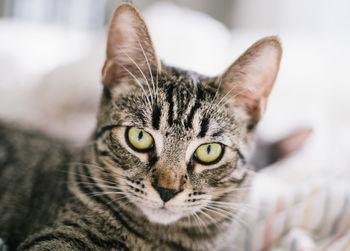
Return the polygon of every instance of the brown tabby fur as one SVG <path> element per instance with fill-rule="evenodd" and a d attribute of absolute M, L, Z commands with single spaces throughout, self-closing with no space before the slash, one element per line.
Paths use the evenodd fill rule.
<path fill-rule="evenodd" d="M 253 147 L 255 126 L 266 108 L 266 101 L 277 75 L 281 54 L 281 47 L 277 38 L 271 37 L 260 40 L 251 47 L 223 74 L 215 79 L 161 64 L 156 54 L 146 25 L 139 12 L 131 4 L 123 3 L 116 10 L 109 26 L 106 61 L 102 73 L 103 91 L 96 129 L 90 141 L 80 149 L 75 149 L 67 144 L 30 132 L 25 132 L 8 125 L 0 125 L 0 235 L 6 242 L 11 250 L 104 250 L 226 250 L 234 247 L 231 233 L 237 225 L 235 219 L 238 209 L 243 208 L 246 189 L 250 182 L 252 172 L 248 168 L 246 157 Z M 129 127 L 139 127 L 151 134 L 154 140 L 154 147 L 146 152 L 138 152 L 130 146 L 125 136 Z M 201 164 L 193 153 L 200 144 L 216 142 L 224 146 L 222 158 L 210 164 Z"/>

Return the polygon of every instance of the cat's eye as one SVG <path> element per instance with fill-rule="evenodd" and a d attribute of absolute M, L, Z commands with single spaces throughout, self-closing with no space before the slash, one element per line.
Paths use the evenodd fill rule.
<path fill-rule="evenodd" d="M 200 163 L 205 164 L 212 164 L 218 161 L 221 157 L 223 153 L 223 145 L 219 143 L 207 143 L 209 144 L 204 144 L 199 146 L 196 150 L 194 156 L 195 154 L 195 157 Z"/>
<path fill-rule="evenodd" d="M 126 137 L 128 142 L 132 147 L 133 148 L 138 151 L 145 151 L 149 150 L 153 147 L 154 143 L 153 137 L 147 132 L 145 130 L 135 127 L 131 127 L 127 129 Z"/>

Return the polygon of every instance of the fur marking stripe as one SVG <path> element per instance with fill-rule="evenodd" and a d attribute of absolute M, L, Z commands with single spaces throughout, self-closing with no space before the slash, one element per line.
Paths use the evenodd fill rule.
<path fill-rule="evenodd" d="M 160 124 L 161 111 L 158 105 L 155 105 L 153 110 L 152 117 L 152 125 L 154 129 L 159 130 Z"/>
<path fill-rule="evenodd" d="M 145 236 L 142 235 L 138 232 L 130 227 L 129 225 L 119 213 L 121 213 L 120 207 L 115 203 L 111 203 L 105 200 L 109 200 L 111 199 L 107 196 L 103 195 L 104 196 L 97 196 L 91 197 L 89 198 L 95 201 L 95 202 L 104 206 L 108 208 L 115 218 L 121 222 L 124 227 L 137 236 L 145 240 Z M 79 188 L 83 191 L 84 194 L 88 194 L 94 192 L 103 192 L 103 190 L 99 187 L 98 186 L 91 177 L 86 167 L 83 167 L 84 171 L 84 175 L 87 176 L 88 181 L 90 182 L 94 189 L 94 190 L 89 189 L 88 186 L 87 186 L 83 184 L 80 176 L 78 175 L 76 176 L 78 183 Z M 119 209 L 118 213 L 111 205 L 115 205 Z M 132 221 L 129 217 L 125 216 L 129 219 L 128 220 Z"/>
<path fill-rule="evenodd" d="M 201 103 L 197 102 L 192 107 L 190 111 L 189 115 L 186 122 L 185 123 L 185 127 L 186 129 L 194 127 L 192 125 L 192 121 L 194 117 L 194 115 L 197 109 L 199 109 L 201 105 L 199 104 Z"/>
<path fill-rule="evenodd" d="M 167 94 L 167 102 L 169 103 L 168 116 L 168 125 L 171 127 L 173 124 L 173 110 L 174 106 L 173 97 L 173 91 L 174 87 L 172 86 L 168 89 Z"/>
<path fill-rule="evenodd" d="M 118 248 L 118 250 L 129 250 L 124 244 L 118 241 L 112 240 L 104 240 L 100 238 L 90 231 L 75 223 L 71 221 L 67 220 L 62 222 L 65 226 L 69 226 L 79 231 L 80 230 L 82 230 L 87 236 L 90 241 L 92 241 L 92 243 L 100 247 L 102 247 L 108 249 L 114 248 Z"/>
<path fill-rule="evenodd" d="M 201 130 L 199 134 L 198 133 L 198 137 L 204 137 L 206 134 L 208 130 L 209 126 L 209 119 L 205 117 L 205 119 L 204 117 L 201 123 Z"/>
<path fill-rule="evenodd" d="M 68 237 L 66 233 L 53 233 L 42 236 L 40 236 L 36 238 L 29 243 L 25 245 L 20 247 L 21 250 L 26 250 L 30 249 L 30 248 L 42 243 L 51 241 L 56 240 L 62 240 L 67 243 L 73 244 L 74 246 L 80 250 L 94 250 L 93 248 L 88 246 L 88 244 L 84 241 L 80 240 L 80 239 L 69 236 Z"/>

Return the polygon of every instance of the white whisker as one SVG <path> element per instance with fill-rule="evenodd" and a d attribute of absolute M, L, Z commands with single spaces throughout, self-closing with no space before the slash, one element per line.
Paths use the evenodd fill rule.
<path fill-rule="evenodd" d="M 245 92 L 245 90 L 243 90 L 239 92 L 232 95 L 226 99 L 224 103 L 223 102 L 219 108 L 220 109 L 226 105 L 232 98 L 234 98 L 239 95 Z"/>
<path fill-rule="evenodd" d="M 222 217 L 228 219 L 232 219 L 232 215 L 228 215 L 217 210 L 218 209 L 213 209 L 206 206 L 205 205 L 204 209 L 211 212 L 221 216 Z"/>
<path fill-rule="evenodd" d="M 227 211 L 229 209 L 234 210 L 238 210 L 242 207 L 231 206 L 233 205 L 229 206 L 225 206 L 213 204 L 207 204 L 206 206 L 213 209 L 221 209 L 223 211 Z"/>
<path fill-rule="evenodd" d="M 211 110 L 213 106 L 214 102 L 215 102 L 221 86 L 222 82 L 222 78 L 220 78 L 220 81 L 215 93 L 215 94 L 210 104 L 208 110 L 207 108 L 207 112 L 211 112 Z"/>
<path fill-rule="evenodd" d="M 156 77 L 156 92 L 155 97 L 156 95 L 156 101 L 157 99 L 159 88 L 159 82 L 157 81 L 159 81 L 158 77 L 159 77 L 158 69 L 157 68 Z"/>
<path fill-rule="evenodd" d="M 108 188 L 113 190 L 120 191 L 120 189 L 118 187 L 114 186 L 103 185 L 98 183 L 84 182 L 77 182 L 77 184 L 93 185 L 96 185 L 102 188 Z"/>
<path fill-rule="evenodd" d="M 101 192 L 96 192 L 86 193 L 84 194 L 90 197 L 94 197 L 99 196 L 112 194 L 117 195 L 121 194 L 123 195 L 126 193 L 122 192 L 118 192 L 108 191 L 105 191 Z M 90 196 L 91 195 L 93 196 Z"/>
<path fill-rule="evenodd" d="M 202 234 L 203 230 L 201 226 L 201 222 L 199 221 L 199 217 L 196 212 L 194 212 L 190 215 L 194 217 L 193 218 L 196 223 L 198 227 L 200 232 L 201 232 Z"/>
<path fill-rule="evenodd" d="M 152 104 L 153 102 L 153 95 L 151 89 L 151 88 L 147 79 L 144 73 L 136 62 L 121 48 L 120 47 L 120 51 L 126 55 L 129 59 L 137 68 L 142 75 L 145 80 L 149 90 L 151 96 Z"/>
<path fill-rule="evenodd" d="M 206 217 L 218 228 L 220 227 L 217 225 L 217 223 L 214 218 L 213 218 L 208 214 L 203 211 L 204 210 L 199 210 L 200 214 L 201 213 Z"/>
<path fill-rule="evenodd" d="M 122 197 L 120 197 L 112 200 L 105 205 L 107 205 L 112 204 L 110 203 L 117 202 L 118 200 L 118 205 L 119 203 L 120 205 L 121 206 L 126 205 L 125 202 L 122 204 L 121 205 L 120 202 L 119 201 L 124 199 L 128 197 L 125 195 Z M 127 203 L 130 203 L 128 200 Z"/>
<path fill-rule="evenodd" d="M 229 202 L 217 201 L 206 201 L 209 203 L 215 205 L 213 204 L 217 205 L 228 206 L 233 206 L 241 208 L 258 209 L 258 206 L 246 203 Z"/>
<path fill-rule="evenodd" d="M 153 87 L 154 95 L 156 95 L 155 85 L 153 77 L 153 75 L 150 65 L 149 61 L 142 45 L 138 39 L 138 42 L 140 46 L 146 61 L 149 71 L 150 77 L 151 75 L 151 80 Z"/>
<path fill-rule="evenodd" d="M 99 181 L 104 183 L 114 185 L 115 185 L 116 187 L 117 183 L 109 181 L 102 179 L 97 178 L 92 176 L 85 175 L 70 171 L 72 174 L 78 176 L 87 178 L 91 178 L 95 181 Z"/>
<path fill-rule="evenodd" d="M 119 64 L 124 70 L 130 74 L 141 88 L 144 93 L 149 105 L 149 108 L 152 109 L 152 106 L 148 96 L 144 88 L 143 87 L 142 83 L 137 79 L 135 75 L 130 72 L 124 65 L 120 64 Z"/>
<path fill-rule="evenodd" d="M 218 107 L 222 101 L 235 89 L 240 85 L 237 83 L 221 98 L 217 104 Z"/>

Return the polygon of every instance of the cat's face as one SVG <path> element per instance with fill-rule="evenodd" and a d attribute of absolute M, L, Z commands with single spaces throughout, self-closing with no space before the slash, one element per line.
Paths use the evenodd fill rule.
<path fill-rule="evenodd" d="M 104 93 L 101 104 L 96 137 L 98 158 L 104 163 L 109 174 L 109 179 L 118 184 L 118 188 L 127 201 L 138 207 L 150 221 L 165 224 L 174 222 L 184 217 L 190 217 L 195 214 L 202 213 L 214 220 L 211 215 L 220 212 L 226 212 L 225 207 L 231 206 L 235 203 L 240 203 L 242 187 L 246 179 L 248 171 L 245 161 L 245 157 L 252 143 L 254 127 L 261 115 L 278 70 L 280 55 L 280 45 L 274 37 L 262 40 L 254 45 L 222 75 L 217 78 L 206 78 L 193 73 L 162 66 L 159 62 L 155 53 L 146 27 L 138 12 L 129 4 L 123 4 L 116 11 L 111 22 L 107 47 L 107 58 L 103 71 Z"/>
<path fill-rule="evenodd" d="M 116 93 L 113 99 L 113 106 L 104 107 L 116 127 L 104 134 L 104 148 L 112 154 L 114 163 L 109 165 L 117 164 L 117 168 L 122 168 L 124 177 L 118 178 L 118 183 L 123 191 L 133 203 L 139 207 L 152 221 L 163 223 L 169 223 L 209 206 L 212 200 L 217 200 L 226 193 L 233 192 L 235 187 L 239 186 L 244 179 L 247 171 L 245 164 L 244 155 L 251 134 L 247 128 L 249 117 L 241 110 L 227 104 L 220 99 L 212 80 L 198 80 L 184 73 L 176 75 L 165 72 L 158 76 L 155 90 L 151 90 L 153 99 L 148 91 L 149 104 L 141 88 L 133 83 L 122 83 L 125 87 L 124 91 Z"/>

